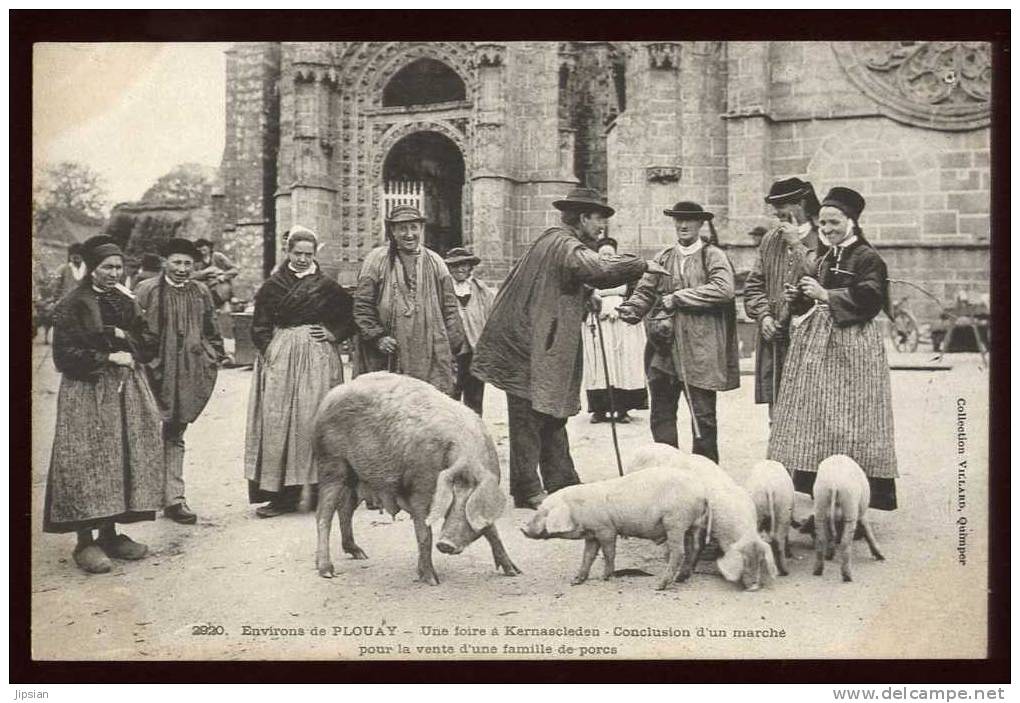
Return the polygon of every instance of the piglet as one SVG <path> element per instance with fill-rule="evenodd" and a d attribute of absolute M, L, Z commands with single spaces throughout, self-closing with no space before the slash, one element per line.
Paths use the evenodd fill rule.
<path fill-rule="evenodd" d="M 316 415 L 313 438 L 313 455 L 319 478 L 316 564 L 320 576 L 332 578 L 335 572 L 330 556 L 329 539 L 333 513 L 339 514 L 342 549 L 356 559 L 368 558 L 353 539 L 352 512 L 363 497 L 370 496 L 392 515 L 404 509 L 412 516 L 418 547 L 418 579 L 434 586 L 439 584 L 431 559 L 432 526 L 443 523 L 436 549 L 446 554 L 457 554 L 481 535 L 489 542 L 496 565 L 509 576 L 521 573 L 508 556 L 494 524 L 505 508 L 506 497 L 499 485 L 500 469 L 496 449 L 480 418 L 471 410 L 422 381 L 407 376 L 380 372 L 365 374 L 331 390 L 322 401 Z"/>
<path fill-rule="evenodd" d="M 761 460 L 753 466 L 746 487 L 756 507 L 758 530 L 771 546 L 778 571 L 781 575 L 787 575 L 786 558 L 789 554 L 788 536 L 792 519 L 794 498 L 794 487 L 790 475 L 782 464 L 773 460 Z"/>
<path fill-rule="evenodd" d="M 845 455 L 832 455 L 820 463 L 814 485 L 815 533 L 815 558 L 814 575 L 819 576 L 823 574 L 824 558 L 832 558 L 834 549 L 830 541 L 835 539 L 840 555 L 842 577 L 844 582 L 852 582 L 851 563 L 851 550 L 853 537 L 859 521 L 872 556 L 877 560 L 884 560 L 866 516 L 870 501 L 870 487 L 865 473 L 853 459 Z"/>
<path fill-rule="evenodd" d="M 680 464 L 696 472 L 705 484 L 711 516 L 705 539 L 698 542 L 680 576 L 681 581 L 690 576 L 694 569 L 704 544 L 714 538 L 723 554 L 715 563 L 723 577 L 730 582 L 740 582 L 747 591 L 758 591 L 766 580 L 776 577 L 777 569 L 771 548 L 761 537 L 757 529 L 757 512 L 750 494 L 710 459 L 697 455 L 689 455 L 676 450 Z"/>
<path fill-rule="evenodd" d="M 667 543 L 668 561 L 666 570 L 658 584 L 659 591 L 668 588 L 676 579 L 687 551 L 691 549 L 696 539 L 695 532 L 707 519 L 707 502 L 703 482 L 691 472 L 667 466 L 654 466 L 621 477 L 598 482 L 566 487 L 546 498 L 522 532 L 531 539 L 585 539 L 585 546 L 581 567 L 571 583 L 577 585 L 586 581 L 597 553 L 601 549 L 604 560 L 604 579 L 612 578 L 614 571 L 616 535 L 649 539 L 658 544 Z"/>

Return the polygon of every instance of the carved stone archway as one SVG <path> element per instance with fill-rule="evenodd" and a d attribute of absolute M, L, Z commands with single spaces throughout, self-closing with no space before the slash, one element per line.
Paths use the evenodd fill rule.
<path fill-rule="evenodd" d="M 388 154 L 399 141 L 413 134 L 423 132 L 431 132 L 439 134 L 448 139 L 459 151 L 465 166 L 465 183 L 470 184 L 470 177 L 467 172 L 470 167 L 471 159 L 470 138 L 466 121 L 462 124 L 454 125 L 444 120 L 415 120 L 398 124 L 376 123 L 370 174 L 371 182 L 375 184 L 382 184 L 384 165 Z M 382 231 L 382 207 L 378 187 L 373 193 L 372 231 Z M 464 197 L 461 218 L 461 230 L 467 237 L 471 230 L 471 197 Z"/>

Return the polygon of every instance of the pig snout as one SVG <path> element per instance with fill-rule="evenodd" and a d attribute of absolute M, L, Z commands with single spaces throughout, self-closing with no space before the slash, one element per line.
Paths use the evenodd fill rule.
<path fill-rule="evenodd" d="M 441 538 L 436 547 L 439 551 L 445 554 L 457 554 L 463 551 L 463 546 Z"/>
<path fill-rule="evenodd" d="M 446 554 L 459 554 L 481 535 L 471 527 L 465 515 L 463 506 L 459 506 L 455 503 L 444 521 L 436 547 L 439 552 Z"/>

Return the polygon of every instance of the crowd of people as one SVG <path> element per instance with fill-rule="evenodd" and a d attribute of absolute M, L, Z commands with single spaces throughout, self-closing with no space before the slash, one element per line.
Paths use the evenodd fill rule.
<path fill-rule="evenodd" d="M 440 255 L 424 246 L 426 219 L 413 206 L 398 206 L 386 217 L 386 241 L 367 255 L 351 292 L 320 270 L 318 234 L 300 225 L 288 230 L 280 263 L 255 293 L 251 337 L 258 352 L 248 398 L 243 470 L 257 517 L 273 518 L 316 500 L 317 473 L 310 440 L 318 404 L 330 389 L 344 382 L 343 343 L 350 344 L 352 375 L 384 370 L 421 379 L 482 415 L 485 383 L 505 391 L 508 415 L 510 492 L 517 508 L 536 509 L 550 494 L 580 481 L 570 453 L 566 419 L 581 412 L 582 386 L 593 421 L 627 422 L 630 411 L 649 408 L 652 440 L 677 447 L 681 396 L 689 412 L 693 452 L 719 463 L 717 394 L 739 387 L 735 275 L 729 256 L 718 246 L 713 214 L 694 201 L 681 201 L 662 212 L 673 224 L 677 240 L 646 261 L 605 235 L 614 210 L 595 190 L 578 187 L 554 204 L 562 219 L 531 244 L 496 293 L 472 274 L 481 259 L 462 246 Z M 116 525 L 154 519 L 157 511 L 184 525 L 198 520 L 185 499 L 184 434 L 205 408 L 226 355 L 215 313 L 229 305 L 238 268 L 207 240 L 170 239 L 159 258 L 148 254 L 128 280 L 124 253 L 113 239 L 99 235 L 73 248 L 59 274 L 60 298 L 54 309 L 53 359 L 62 375 L 44 515 L 45 532 L 77 533 L 74 561 L 90 574 L 110 571 L 112 559 L 141 559 L 148 549 L 117 530 Z M 763 235 L 743 296 L 745 313 L 758 325 L 754 401 L 770 405 L 769 455 L 790 470 L 797 490 L 811 494 L 818 464 L 832 454 L 847 454 L 863 467 L 872 486 L 872 508 L 895 510 L 896 463 L 888 365 L 875 317 L 889 306 L 887 268 L 860 228 L 865 199 L 850 188 L 833 187 L 820 202 L 811 183 L 793 177 L 774 183 L 765 198 L 777 220 Z"/>

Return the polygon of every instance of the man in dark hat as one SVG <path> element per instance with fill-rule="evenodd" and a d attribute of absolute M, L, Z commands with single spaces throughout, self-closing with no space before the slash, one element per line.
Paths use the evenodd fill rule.
<path fill-rule="evenodd" d="M 716 236 L 712 215 L 695 202 L 682 201 L 663 212 L 674 220 L 677 243 L 661 251 L 654 260 L 669 272 L 669 276 L 642 278 L 631 297 L 617 308 L 620 319 L 633 325 L 648 315 L 650 320 L 646 350 L 646 365 L 651 402 L 650 423 L 655 442 L 678 446 L 677 411 L 680 395 L 685 393 L 692 413 L 693 452 L 718 462 L 716 406 L 716 393 L 739 387 L 739 354 L 737 345 L 734 276 L 733 268 L 725 252 L 700 236 L 707 222 L 712 241 Z"/>
<path fill-rule="evenodd" d="M 215 323 L 215 306 L 208 287 L 192 278 L 193 268 L 200 255 L 190 240 L 173 237 L 164 246 L 165 266 L 163 275 L 145 280 L 137 286 L 135 294 L 150 329 L 159 334 L 159 353 L 149 366 L 154 391 L 163 415 L 164 463 L 166 474 L 166 515 L 180 524 L 194 524 L 198 518 L 186 503 L 183 470 L 185 446 L 183 435 L 188 425 L 195 421 L 208 402 L 216 381 L 218 364 L 225 358 L 223 342 Z"/>
<path fill-rule="evenodd" d="M 449 250 L 444 258 L 453 279 L 454 293 L 457 299 L 465 334 L 466 342 L 461 355 L 457 359 L 456 379 L 454 397 L 482 416 L 484 393 L 484 383 L 471 375 L 471 363 L 474 350 L 492 308 L 495 294 L 485 283 L 475 278 L 472 274 L 474 268 L 481 260 L 465 247 L 456 247 Z"/>
<path fill-rule="evenodd" d="M 755 366 L 755 403 L 769 403 L 770 418 L 782 376 L 782 368 L 789 345 L 790 309 L 784 295 L 786 285 L 795 286 L 802 276 L 814 273 L 815 250 L 818 244 L 818 215 L 820 206 L 812 184 L 797 178 L 790 178 L 774 182 L 764 201 L 772 207 L 778 222 L 762 238 L 754 264 L 745 282 L 744 303 L 747 316 L 758 323 Z"/>
<path fill-rule="evenodd" d="M 536 508 L 549 493 L 579 482 L 569 451 L 566 420 L 580 411 L 580 392 L 582 369 L 582 322 L 593 287 L 609 288 L 638 279 L 652 264 L 630 254 L 601 257 L 592 250 L 614 212 L 594 189 L 578 188 L 552 205 L 561 211 L 563 226 L 549 228 L 536 240 L 509 273 L 495 301 L 494 308 L 476 346 L 472 367 L 473 375 L 507 392 L 510 448 L 510 490 L 518 508 Z"/>
<path fill-rule="evenodd" d="M 463 351 L 464 332 L 452 279 L 443 258 L 423 245 L 425 219 L 417 208 L 407 205 L 395 206 L 386 220 L 387 244 L 373 249 L 362 264 L 354 299 L 353 313 L 358 332 L 355 348 L 355 375 L 380 370 L 387 370 L 408 375 L 427 382 L 448 395 L 455 393 L 454 357 Z"/>

